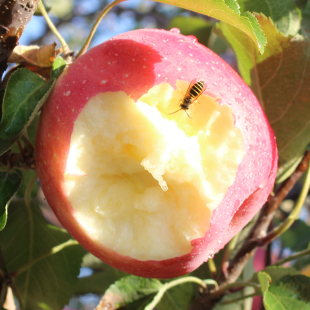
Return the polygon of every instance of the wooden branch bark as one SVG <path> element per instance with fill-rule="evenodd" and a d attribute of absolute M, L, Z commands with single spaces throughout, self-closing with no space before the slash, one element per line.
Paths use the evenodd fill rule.
<path fill-rule="evenodd" d="M 31 19 L 37 7 L 39 0 L 0 0 L 0 76 L 2 77 L 3 73 L 7 68 L 7 61 L 13 50 L 17 44 L 26 26 Z"/>

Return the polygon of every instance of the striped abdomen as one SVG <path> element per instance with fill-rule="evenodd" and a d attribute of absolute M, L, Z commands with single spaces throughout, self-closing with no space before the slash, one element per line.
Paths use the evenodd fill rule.
<path fill-rule="evenodd" d="M 200 96 L 202 91 L 204 88 L 204 83 L 205 85 L 204 81 L 198 81 L 200 82 L 196 82 L 191 88 L 189 92 L 189 96 L 192 98 L 194 98 Z"/>

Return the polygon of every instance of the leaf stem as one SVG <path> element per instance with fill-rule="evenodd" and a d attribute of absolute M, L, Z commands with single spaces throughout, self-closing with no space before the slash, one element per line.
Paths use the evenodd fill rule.
<path fill-rule="evenodd" d="M 27 185 L 26 190 L 25 188 L 25 193 L 24 197 L 26 206 L 28 210 L 28 212 L 31 212 L 31 192 L 32 188 L 37 180 L 38 178 L 38 176 L 36 172 L 34 174 Z"/>
<path fill-rule="evenodd" d="M 77 58 L 84 54 L 86 51 L 92 39 L 99 24 L 104 16 L 116 5 L 122 2 L 127 1 L 125 0 L 115 0 L 105 7 L 97 19 L 91 30 L 91 31 L 86 41 L 83 46 L 79 52 L 76 57 Z"/>
<path fill-rule="evenodd" d="M 213 259 L 211 258 L 209 258 L 208 261 L 208 265 L 212 278 L 215 279 L 217 278 L 217 269 Z"/>
<path fill-rule="evenodd" d="M 57 38 L 61 44 L 63 49 L 63 53 L 65 56 L 68 51 L 69 53 L 69 48 L 66 42 L 59 32 L 58 31 L 48 15 L 43 4 L 41 0 L 40 0 L 38 6 L 43 17 L 45 18 L 46 22 L 50 29 L 54 34 Z"/>
<path fill-rule="evenodd" d="M 308 248 L 308 249 L 295 253 L 291 255 L 276 262 L 275 264 L 271 265 L 272 266 L 278 266 L 282 265 L 287 262 L 289 262 L 293 260 L 297 259 L 303 256 L 310 255 L 310 244 Z"/>
<path fill-rule="evenodd" d="M 231 253 L 236 246 L 240 233 L 240 232 L 234 236 L 228 244 L 228 245 L 224 254 L 223 257 L 221 264 L 221 271 L 224 273 L 226 273 L 229 263 L 229 258 Z"/>
<path fill-rule="evenodd" d="M 182 284 L 187 282 L 191 282 L 196 283 L 200 285 L 205 288 L 206 288 L 206 282 L 209 282 L 209 284 L 213 284 L 217 282 L 213 281 L 215 280 L 202 280 L 196 277 L 188 276 L 190 277 L 185 277 L 177 279 L 163 285 L 161 289 L 159 289 L 152 302 L 146 306 L 144 310 L 153 310 L 164 294 L 167 290 L 177 285 Z M 213 282 L 211 283 L 210 281 L 211 281 Z"/>
<path fill-rule="evenodd" d="M 23 266 L 19 269 L 14 272 L 15 277 L 16 276 L 24 272 L 30 268 L 31 266 L 48 257 L 62 250 L 67 247 L 74 245 L 78 245 L 79 243 L 75 240 L 69 239 L 69 240 L 61 244 L 54 247 L 49 251 L 48 252 L 41 255 L 36 258 Z"/>

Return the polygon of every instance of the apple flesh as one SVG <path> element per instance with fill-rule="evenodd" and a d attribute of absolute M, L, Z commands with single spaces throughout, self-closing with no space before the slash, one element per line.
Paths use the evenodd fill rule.
<path fill-rule="evenodd" d="M 47 200 L 62 224 L 85 248 L 111 266 L 132 274 L 145 277 L 166 278 L 180 276 L 193 270 L 224 246 L 236 233 L 244 227 L 265 202 L 274 182 L 277 166 L 277 150 L 273 132 L 254 95 L 238 75 L 220 58 L 193 38 L 180 35 L 177 31 L 151 30 L 137 30 L 120 35 L 94 48 L 79 58 L 61 75 L 42 111 L 36 139 L 37 168 L 42 188 Z M 191 82 L 204 81 L 209 88 L 195 100 L 187 111 L 178 111 Z"/>

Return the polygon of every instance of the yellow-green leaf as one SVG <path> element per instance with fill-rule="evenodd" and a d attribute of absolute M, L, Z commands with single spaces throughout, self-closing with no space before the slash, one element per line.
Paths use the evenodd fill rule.
<path fill-rule="evenodd" d="M 251 39 L 262 54 L 264 53 L 264 47 L 266 43 L 266 39 L 259 25 L 252 14 L 248 12 L 245 12 L 239 15 L 238 3 L 234 0 L 158 0 L 158 2 L 166 3 L 172 5 L 173 5 L 202 14 L 207 15 L 222 21 L 235 27 L 247 35 Z"/>

